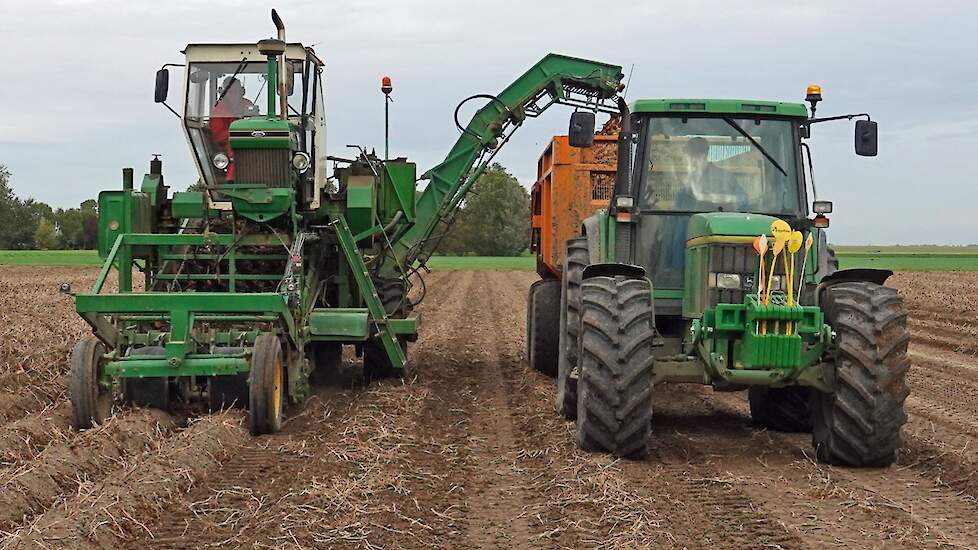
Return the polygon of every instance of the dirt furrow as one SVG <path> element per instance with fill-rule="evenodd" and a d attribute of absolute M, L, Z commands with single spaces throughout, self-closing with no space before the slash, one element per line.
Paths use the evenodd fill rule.
<path fill-rule="evenodd" d="M 788 455 L 805 456 L 806 460 L 777 463 L 771 457 L 763 458 L 763 464 L 778 474 L 779 486 L 790 488 L 790 493 L 782 496 L 789 503 L 789 494 L 807 496 L 797 501 L 800 510 L 809 510 L 808 514 L 795 514 L 781 518 L 787 525 L 801 517 L 817 517 L 823 520 L 808 527 L 818 530 L 816 537 L 830 535 L 833 541 L 849 545 L 876 540 L 875 544 L 884 546 L 897 541 L 911 547 L 967 547 L 978 516 L 978 507 L 974 498 L 949 487 L 938 478 L 926 464 L 903 452 L 896 466 L 886 469 L 858 469 L 830 467 L 808 460 L 810 440 L 809 434 L 788 434 L 760 431 L 773 447 L 788 448 Z M 748 416 L 746 404 L 736 396 L 704 396 L 719 409 Z M 766 500 L 777 498 L 780 487 L 768 483 L 759 491 L 757 485 L 747 484 L 749 491 Z M 805 532 L 804 522 L 795 526 Z M 850 538 L 858 533 L 860 538 Z"/>
<path fill-rule="evenodd" d="M 158 515 L 167 508 L 174 497 L 187 491 L 204 475 L 218 469 L 234 447 L 239 446 L 248 437 L 240 414 L 231 412 L 212 415 L 196 421 L 188 428 L 166 440 L 165 444 L 139 455 L 119 460 L 114 469 L 106 473 L 104 481 L 97 483 L 86 483 L 79 487 L 76 495 L 34 519 L 30 524 L 11 534 L 4 543 L 3 549 L 67 547 L 74 548 L 118 548 L 137 534 L 153 539 L 156 535 L 147 526 L 148 518 Z M 189 532 L 183 534 L 181 549 L 194 546 L 195 533 Z"/>
<path fill-rule="evenodd" d="M 34 458 L 50 443 L 56 439 L 65 440 L 72 436 L 70 424 L 71 406 L 68 402 L 25 417 L 0 427 L 0 467 L 11 467 Z"/>
<path fill-rule="evenodd" d="M 159 445 L 165 434 L 175 426 L 173 419 L 161 411 L 135 410 L 120 412 L 97 428 L 89 430 L 47 447 L 33 461 L 0 471 L 0 529 L 7 531 L 33 516 L 42 512 L 64 495 L 74 493 L 83 485 L 100 480 L 110 470 L 130 456 Z"/>

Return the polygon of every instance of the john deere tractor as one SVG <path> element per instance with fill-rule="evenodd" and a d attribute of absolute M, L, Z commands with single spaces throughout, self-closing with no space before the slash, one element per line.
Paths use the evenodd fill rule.
<path fill-rule="evenodd" d="M 622 117 L 614 185 L 608 206 L 584 220 L 578 236 L 567 242 L 557 291 L 548 302 L 537 296 L 547 284 L 534 285 L 530 298 L 532 317 L 559 319 L 556 342 L 546 336 L 547 323 L 531 321 L 528 341 L 557 346 L 553 353 L 537 352 L 533 357 L 556 357 L 558 412 L 575 421 L 578 446 L 626 457 L 640 457 L 648 453 L 655 395 L 669 391 L 668 383 L 704 383 L 719 391 L 747 391 L 753 421 L 772 430 L 810 431 L 819 461 L 852 466 L 885 466 L 895 461 L 905 416 L 908 333 L 904 305 L 896 291 L 883 285 L 892 272 L 872 269 L 840 269 L 824 237 L 833 203 L 816 200 L 808 138 L 819 123 L 855 117 L 855 153 L 864 156 L 876 155 L 877 127 L 867 114 L 815 118 L 821 89 L 811 86 L 805 103 L 704 99 L 654 99 L 619 105 Z M 594 116 L 579 111 L 571 117 L 570 146 L 590 147 L 593 139 Z M 551 365 L 533 365 L 546 372 Z"/>
<path fill-rule="evenodd" d="M 285 41 L 285 25 L 273 9 L 276 37 L 248 43 L 188 44 L 177 109 L 171 108 L 188 140 L 200 182 L 191 190 L 173 192 L 164 182 L 162 162 L 155 158 L 137 187 L 132 169 L 123 170 L 123 189 L 102 192 L 99 197 L 99 251 L 105 262 L 92 290 L 75 294 L 76 310 L 92 327 L 93 335 L 77 343 L 71 358 L 71 395 L 75 426 L 84 429 L 103 421 L 117 403 L 196 410 L 248 407 L 252 433 L 263 434 L 278 431 L 288 403 L 302 402 L 315 378 L 326 377 L 339 366 L 343 345 L 357 351 L 367 380 L 403 374 L 408 342 L 416 338 L 417 320 L 410 312 L 424 291 L 409 296 L 410 286 L 424 274 L 426 262 L 450 226 L 461 201 L 500 148 L 523 123 L 555 103 L 613 112 L 623 73 L 618 66 L 549 54 L 497 94 L 477 94 L 463 101 L 482 100 L 468 124 L 456 123 L 461 133 L 443 161 L 417 177 L 415 163 L 356 147 L 348 157 L 326 155 L 324 63 L 312 48 Z M 168 106 L 171 64 L 157 72 L 155 101 Z M 392 83 L 384 77 L 380 90 L 389 95 Z M 108 281 L 113 270 L 118 274 L 117 292 Z"/>

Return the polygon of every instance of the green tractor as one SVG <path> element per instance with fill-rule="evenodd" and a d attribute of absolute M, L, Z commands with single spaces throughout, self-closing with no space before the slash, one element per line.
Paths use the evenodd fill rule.
<path fill-rule="evenodd" d="M 819 461 L 857 467 L 887 466 L 895 460 L 905 415 L 908 331 L 903 301 L 894 289 L 882 286 L 892 272 L 872 269 L 839 269 L 824 236 L 832 203 L 815 200 L 809 210 L 809 197 L 815 195 L 808 138 L 814 125 L 827 121 L 856 118 L 855 151 L 864 157 L 876 155 L 876 124 L 866 114 L 815 118 L 822 91 L 814 85 L 808 91 L 811 114 L 803 103 L 702 99 L 637 100 L 630 106 L 620 103 L 622 118 L 615 183 L 609 206 L 583 222 L 580 236 L 567 241 L 558 300 L 549 318 L 558 319 L 556 408 L 565 418 L 576 419 L 576 443 L 583 449 L 605 451 L 621 457 L 643 457 L 649 450 L 654 396 L 670 382 L 707 384 L 719 391 L 748 391 L 751 415 L 757 424 L 781 431 L 810 431 Z M 570 145 L 589 147 L 593 137 L 593 114 L 577 112 L 571 117 Z M 760 251 L 754 245 L 778 242 Z M 531 330 L 547 330 L 539 323 Z"/>
<path fill-rule="evenodd" d="M 461 133 L 443 161 L 418 176 L 415 164 L 404 158 L 387 158 L 359 146 L 348 158 L 326 155 L 324 63 L 311 48 L 285 41 L 285 25 L 273 9 L 277 38 L 250 43 L 188 44 L 183 65 L 166 65 L 157 72 L 155 99 L 178 116 L 198 170 L 199 182 L 194 190 L 172 192 L 164 181 L 162 161 L 155 159 L 137 187 L 131 169 L 124 169 L 122 189 L 102 192 L 99 197 L 99 252 L 105 262 L 92 290 L 74 294 L 77 313 L 92 326 L 93 335 L 78 342 L 71 357 L 71 397 L 74 425 L 83 430 L 103 421 L 118 402 L 194 412 L 241 406 L 248 408 L 251 430 L 255 435 L 277 432 L 289 403 L 301 403 L 317 378 L 333 378 L 345 345 L 363 359 L 363 377 L 368 380 L 403 375 L 407 359 L 407 343 L 416 339 L 418 319 L 411 312 L 424 290 L 409 295 L 472 185 L 517 128 L 555 103 L 614 112 L 623 74 L 619 66 L 549 54 L 497 94 L 477 94 L 462 101 L 483 100 L 467 125 L 455 120 Z M 177 109 L 168 106 L 170 67 L 181 66 L 184 78 Z M 385 77 L 380 90 L 387 95 L 393 88 Z M 112 271 L 119 275 L 116 292 L 109 281 Z"/>

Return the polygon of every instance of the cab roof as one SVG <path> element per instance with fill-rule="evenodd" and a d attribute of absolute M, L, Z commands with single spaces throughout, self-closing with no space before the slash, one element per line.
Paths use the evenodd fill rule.
<path fill-rule="evenodd" d="M 676 99 L 639 99 L 632 103 L 630 110 L 635 113 L 705 113 L 739 115 L 762 115 L 807 118 L 808 114 L 806 106 L 802 103 L 797 103 L 736 99 L 692 99 L 678 98 Z"/>
<path fill-rule="evenodd" d="M 182 51 L 186 56 L 187 62 L 238 62 L 244 59 L 255 62 L 264 62 L 268 58 L 259 52 L 257 43 L 225 43 L 221 44 L 193 43 L 187 45 Z M 305 60 L 308 52 L 321 66 L 323 63 L 315 54 L 311 48 L 306 48 L 300 43 L 288 43 L 286 49 L 286 58 L 292 60 Z"/>

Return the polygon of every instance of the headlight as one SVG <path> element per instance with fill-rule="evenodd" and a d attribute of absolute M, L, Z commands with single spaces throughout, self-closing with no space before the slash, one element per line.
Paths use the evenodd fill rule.
<path fill-rule="evenodd" d="M 303 152 L 296 152 L 292 159 L 292 164 L 295 169 L 301 173 L 305 171 L 309 167 L 310 163 L 310 159 L 309 155 Z"/>
<path fill-rule="evenodd" d="M 710 287 L 726 289 L 738 290 L 742 288 L 741 278 L 739 274 L 721 273 L 710 273 Z"/>
<path fill-rule="evenodd" d="M 219 152 L 212 157 L 212 162 L 216 169 L 223 170 L 228 167 L 230 160 L 228 156 L 224 152 Z"/>

